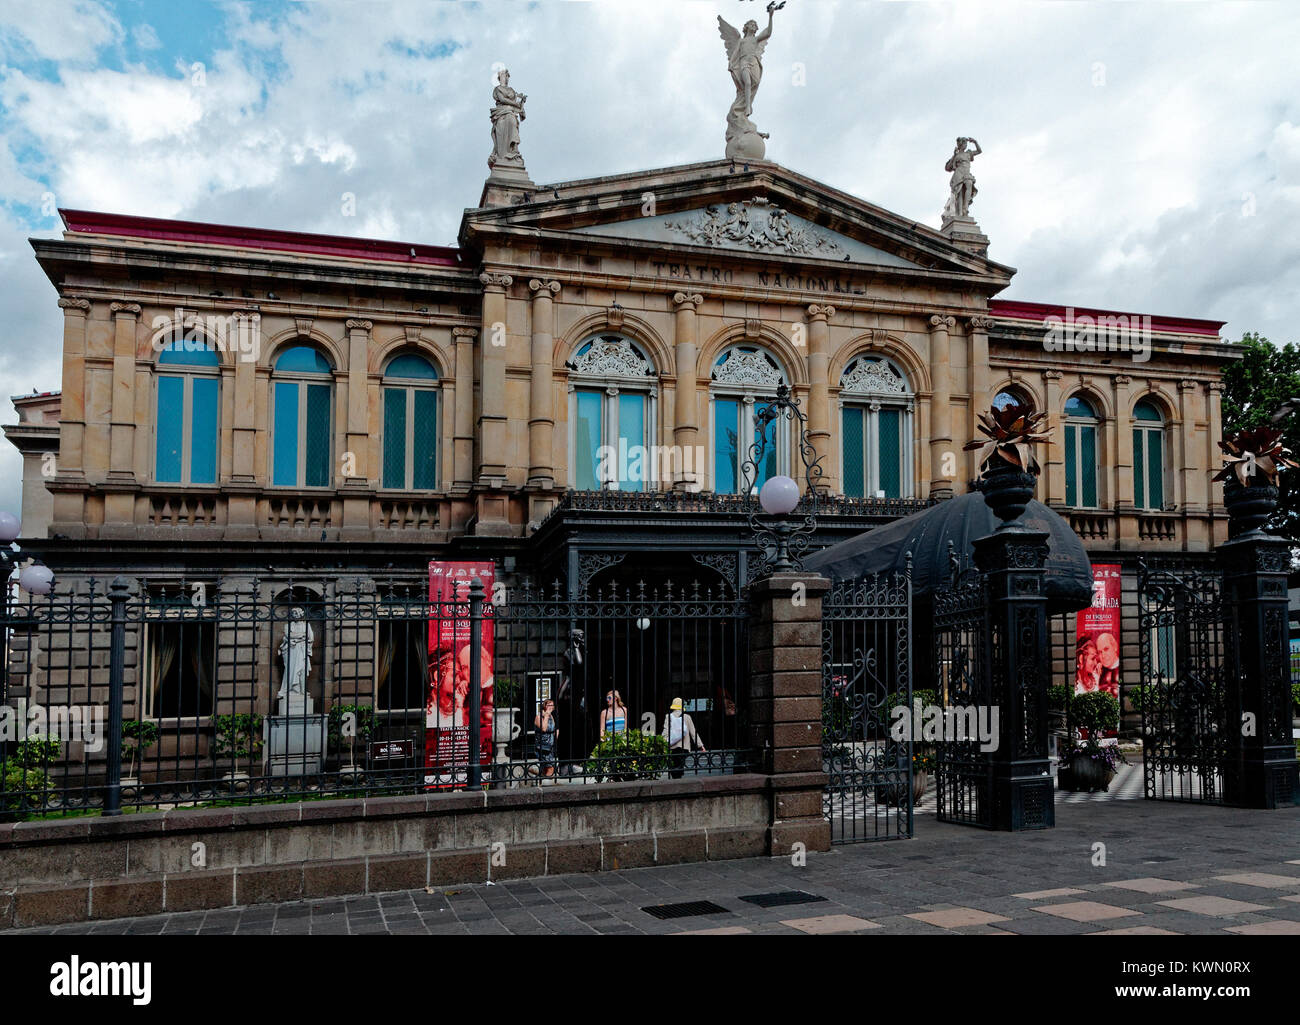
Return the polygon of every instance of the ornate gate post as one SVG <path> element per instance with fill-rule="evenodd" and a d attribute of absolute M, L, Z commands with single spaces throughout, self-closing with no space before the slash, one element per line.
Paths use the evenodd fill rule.
<path fill-rule="evenodd" d="M 990 756 L 993 772 L 992 827 L 1009 830 L 1037 829 L 1054 827 L 1054 786 L 1047 754 L 1047 690 L 1050 683 L 1049 641 L 1047 629 L 1045 584 L 1048 535 L 1030 528 L 1020 521 L 1033 494 L 1040 469 L 1031 447 L 1047 440 L 1050 433 L 1041 431 L 1046 415 L 1012 403 L 981 418 L 981 430 L 989 440 L 972 440 L 964 448 L 979 451 L 983 473 L 981 484 L 985 502 L 1001 522 L 991 535 L 974 541 L 976 567 L 986 575 L 989 610 L 988 660 L 990 704 L 999 710 L 998 733 Z"/>
<path fill-rule="evenodd" d="M 974 542 L 976 566 L 987 578 L 989 636 L 988 641 L 991 702 L 999 711 L 996 745 L 990 755 L 993 768 L 992 827 L 1008 831 L 1054 827 L 1054 788 L 1047 751 L 1048 724 L 1046 695 L 1050 682 L 1049 645 L 1044 582 L 1048 535 L 1014 523 Z"/>
<path fill-rule="evenodd" d="M 751 584 L 753 612 L 750 629 L 750 746 L 759 762 L 757 769 L 771 778 L 770 855 L 789 854 L 793 844 L 802 842 L 809 851 L 827 851 L 830 847 L 830 824 L 823 816 L 823 792 L 827 779 L 822 762 L 822 597 L 830 588 L 829 581 L 814 574 L 780 572 Z"/>
<path fill-rule="evenodd" d="M 1297 759 L 1290 728 L 1291 683 L 1289 653 L 1289 608 L 1287 578 L 1290 561 L 1290 543 L 1263 530 L 1278 502 L 1278 469 L 1296 465 L 1281 444 L 1281 431 L 1269 427 L 1243 431 L 1219 444 L 1230 458 L 1213 480 L 1225 482 L 1224 501 L 1234 539 L 1217 548 L 1217 559 L 1223 574 L 1224 626 L 1224 674 L 1227 744 L 1223 796 L 1228 804 L 1269 809 L 1300 802 Z"/>

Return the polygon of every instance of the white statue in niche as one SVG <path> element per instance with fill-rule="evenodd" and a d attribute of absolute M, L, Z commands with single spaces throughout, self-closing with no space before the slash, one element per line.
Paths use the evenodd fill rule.
<path fill-rule="evenodd" d="M 291 705 L 303 702 L 306 696 L 307 680 L 310 670 L 311 647 L 314 640 L 314 633 L 311 626 L 305 619 L 304 609 L 295 606 L 290 613 L 290 620 L 285 629 L 279 648 L 284 668 L 281 685 L 276 698 L 282 701 L 288 699 Z"/>

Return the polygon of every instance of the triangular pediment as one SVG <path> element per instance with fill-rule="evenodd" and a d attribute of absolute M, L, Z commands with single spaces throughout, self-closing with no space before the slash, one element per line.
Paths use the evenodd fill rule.
<path fill-rule="evenodd" d="M 610 223 L 600 223 L 574 229 L 582 233 L 759 254 L 817 258 L 887 266 L 920 268 L 919 264 L 885 250 L 815 224 L 762 195 L 749 200 L 718 203 L 679 212 Z"/>
<path fill-rule="evenodd" d="M 991 295 L 1006 287 L 1015 271 L 933 229 L 770 162 L 741 165 L 717 161 L 518 189 L 508 204 L 467 210 L 459 239 L 468 251 L 492 238 L 523 231 L 533 241 L 547 238 L 623 243 L 635 249 L 711 251 L 720 257 L 749 256 L 766 261 L 821 261 L 871 266 L 885 272 L 932 277 L 958 277 Z"/>

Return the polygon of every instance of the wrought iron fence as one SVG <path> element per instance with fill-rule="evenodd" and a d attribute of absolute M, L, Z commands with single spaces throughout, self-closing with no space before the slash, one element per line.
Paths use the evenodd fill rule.
<path fill-rule="evenodd" d="M 492 594 L 439 603 L 423 584 L 266 582 L 242 578 L 164 583 L 87 580 L 46 597 L 7 602 L 0 623 L 4 659 L 0 685 L 0 817 L 27 816 L 419 792 L 480 786 L 524 786 L 736 772 L 748 769 L 748 601 L 691 586 L 604 592 L 572 601 L 557 584 L 546 592 L 500 588 Z"/>
<path fill-rule="evenodd" d="M 937 705 L 946 709 L 991 707 L 995 705 L 991 671 L 989 597 L 986 577 L 974 568 L 954 574 L 949 587 L 934 591 L 934 682 Z M 990 755 L 982 749 L 977 737 L 944 733 L 935 745 L 936 813 L 939 820 L 991 828 L 993 824 L 993 765 Z"/>
<path fill-rule="evenodd" d="M 910 730 L 896 737 L 897 708 L 912 709 L 912 668 L 911 571 L 835 582 L 822 601 L 823 723 L 823 766 L 828 778 L 823 797 L 823 813 L 830 823 L 833 843 L 911 837 L 916 799 L 914 783 L 925 775 L 913 771 L 913 748 Z"/>
<path fill-rule="evenodd" d="M 1222 574 L 1218 569 L 1139 562 L 1139 631 L 1141 678 L 1137 694 L 1142 716 L 1143 754 L 1146 798 L 1159 800 L 1216 803 L 1224 801 L 1224 774 L 1232 749 L 1229 732 L 1240 720 L 1240 711 L 1228 708 Z"/>

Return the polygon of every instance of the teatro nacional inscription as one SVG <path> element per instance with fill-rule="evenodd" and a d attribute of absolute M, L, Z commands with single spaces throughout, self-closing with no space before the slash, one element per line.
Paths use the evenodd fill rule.
<path fill-rule="evenodd" d="M 865 280 L 849 275 L 823 274 L 765 270 L 746 272 L 704 264 L 664 261 L 653 261 L 649 264 L 656 277 L 700 283 L 755 285 L 764 288 L 852 295 L 867 295 Z"/>

